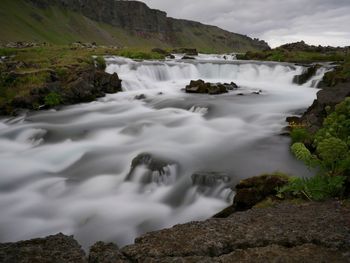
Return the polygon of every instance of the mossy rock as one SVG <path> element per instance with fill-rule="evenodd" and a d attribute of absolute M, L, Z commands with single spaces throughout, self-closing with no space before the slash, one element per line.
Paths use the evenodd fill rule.
<path fill-rule="evenodd" d="M 265 174 L 245 179 L 235 186 L 236 194 L 232 205 L 215 215 L 213 216 L 216 218 L 224 218 L 235 212 L 248 210 L 269 197 L 274 198 L 277 193 L 277 189 L 285 185 L 289 182 L 289 176 L 285 175 L 286 174 L 276 172 L 272 174 Z"/>

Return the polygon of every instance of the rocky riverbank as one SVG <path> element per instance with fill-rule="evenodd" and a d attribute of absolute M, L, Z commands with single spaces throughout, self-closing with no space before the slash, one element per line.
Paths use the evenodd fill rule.
<path fill-rule="evenodd" d="M 22 59 L 15 57 L 5 57 L 0 64 L 1 71 L 0 76 L 0 90 L 1 94 L 0 103 L 0 115 L 11 115 L 16 114 L 23 109 L 34 110 L 47 109 L 59 106 L 92 101 L 103 96 L 107 93 L 113 93 L 121 91 L 121 81 L 116 73 L 112 74 L 105 73 L 105 61 L 100 57 L 87 57 L 85 60 L 77 57 L 77 61 L 52 62 L 47 66 L 41 61 L 38 63 L 32 62 L 28 59 Z"/>
<path fill-rule="evenodd" d="M 312 202 L 297 204 L 286 202 L 266 208 L 254 208 L 245 212 L 235 213 L 226 218 L 215 218 L 200 222 L 192 222 L 163 230 L 149 233 L 135 240 L 135 244 L 119 249 L 116 245 L 99 242 L 92 246 L 89 255 L 86 255 L 74 238 L 60 234 L 40 239 L 10 243 L 0 244 L 0 261 L 5 263 L 28 262 L 48 262 L 52 263 L 85 262 L 94 263 L 101 262 L 105 263 L 154 262 L 310 262 L 350 262 L 350 205 L 339 201 L 330 201 L 322 203 L 316 203 Z"/>
<path fill-rule="evenodd" d="M 236 187 L 236 195 L 232 206 L 219 213 L 213 218 L 200 222 L 191 222 L 155 232 L 148 233 L 136 239 L 134 244 L 121 248 L 112 243 L 98 242 L 92 246 L 87 255 L 74 238 L 60 233 L 52 236 L 13 243 L 0 244 L 0 262 L 11 263 L 37 262 L 42 263 L 119 263 L 142 262 L 218 262 L 222 263 L 229 262 L 350 262 L 350 200 L 332 200 L 325 202 L 307 202 L 303 200 L 283 200 L 276 198 L 276 189 L 288 183 L 287 177 L 281 174 L 268 174 L 243 180 Z"/>

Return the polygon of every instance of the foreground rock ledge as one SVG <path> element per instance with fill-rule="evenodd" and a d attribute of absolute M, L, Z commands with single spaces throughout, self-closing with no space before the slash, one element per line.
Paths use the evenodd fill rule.
<path fill-rule="evenodd" d="M 217 219 L 211 219 L 201 222 L 192 222 L 163 230 L 149 233 L 137 239 L 134 244 L 119 250 L 116 245 L 99 242 L 91 249 L 90 257 L 85 256 L 79 245 L 72 237 L 68 237 L 61 234 L 45 238 L 14 243 L 0 244 L 0 262 L 40 262 L 60 263 L 73 262 L 98 262 L 109 263 L 125 262 L 235 262 L 350 262 L 350 207 L 342 204 L 336 200 L 322 203 L 307 203 L 299 205 L 284 203 L 268 208 L 254 208 L 248 211 L 235 213 L 227 218 Z"/>

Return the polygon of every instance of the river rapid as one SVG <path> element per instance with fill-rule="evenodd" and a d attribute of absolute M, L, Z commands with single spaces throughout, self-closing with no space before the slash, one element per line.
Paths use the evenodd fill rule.
<path fill-rule="evenodd" d="M 107 73 L 117 72 L 122 81 L 124 92 L 109 95 L 94 102 L 66 107 L 56 110 L 30 112 L 17 118 L 0 118 L 0 243 L 45 236 L 57 233 L 74 234 L 77 240 L 86 248 L 98 240 L 115 242 L 120 246 L 132 243 L 135 237 L 147 232 L 194 220 L 206 219 L 231 204 L 234 193 L 228 188 L 244 178 L 268 172 L 280 171 L 301 176 L 308 176 L 310 172 L 289 153 L 289 138 L 279 135 L 286 124 L 284 119 L 290 115 L 299 114 L 309 106 L 315 98 L 318 90 L 314 87 L 324 74 L 325 69 L 320 69 L 312 80 L 301 86 L 292 83 L 293 77 L 303 72 L 303 67 L 290 64 L 230 60 L 226 61 L 217 56 L 202 55 L 202 60 L 188 61 L 175 60 L 163 61 L 137 61 L 116 57 L 107 58 Z M 184 93 L 183 89 L 190 80 L 202 79 L 209 82 L 235 82 L 240 88 L 226 94 L 214 96 Z M 139 155 L 146 153 L 154 159 L 167 163 L 162 171 L 148 171 L 146 165 L 140 165 L 130 173 L 131 161 Z M 203 172 L 219 172 L 223 177 L 211 179 L 191 176 Z"/>

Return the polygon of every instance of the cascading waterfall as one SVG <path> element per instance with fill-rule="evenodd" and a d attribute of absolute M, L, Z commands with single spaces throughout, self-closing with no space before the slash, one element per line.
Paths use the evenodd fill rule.
<path fill-rule="evenodd" d="M 125 92 L 109 95 L 95 102 L 66 107 L 57 111 L 53 110 L 29 113 L 23 116 L 0 121 L 0 234 L 0 242 L 14 241 L 62 232 L 74 235 L 86 248 L 98 240 L 117 242 L 120 246 L 133 242 L 134 238 L 146 232 L 193 220 L 199 220 L 207 218 L 229 205 L 235 193 L 229 188 L 242 178 L 278 170 L 298 175 L 308 175 L 309 171 L 291 156 L 288 149 L 289 139 L 278 135 L 285 124 L 284 120 L 286 116 L 297 113 L 309 106 L 315 97 L 317 89 L 313 88 L 322 77 L 326 69 L 320 69 L 315 77 L 303 86 L 292 84 L 293 77 L 303 72 L 303 67 L 290 64 L 230 61 L 218 60 L 212 62 L 208 56 L 202 61 L 133 61 L 128 59 L 112 57 L 107 59 L 107 72 L 117 72 L 122 80 Z M 203 79 L 210 82 L 234 82 L 239 85 L 239 89 L 217 96 L 186 94 L 182 89 L 193 79 Z M 142 93 L 143 100 L 134 99 Z"/>

